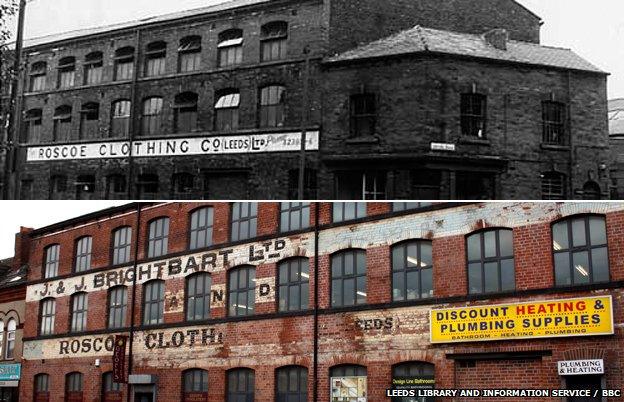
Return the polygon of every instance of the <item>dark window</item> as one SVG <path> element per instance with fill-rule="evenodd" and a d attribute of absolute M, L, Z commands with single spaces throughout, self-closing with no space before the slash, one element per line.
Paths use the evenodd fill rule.
<path fill-rule="evenodd" d="M 485 95 L 472 93 L 470 94 L 461 94 L 461 127 L 462 135 L 465 136 L 479 138 L 486 138 L 486 107 L 487 99 Z"/>
<path fill-rule="evenodd" d="M 126 47 L 116 50 L 114 60 L 115 66 L 115 75 L 114 80 L 117 81 L 125 80 L 129 80 L 133 78 L 134 70 L 134 56 L 135 50 L 131 47 Z"/>
<path fill-rule="evenodd" d="M 175 97 L 174 110 L 174 132 L 179 133 L 185 133 L 197 130 L 198 105 L 197 107 L 198 99 L 198 95 L 190 92 L 185 92 Z"/>
<path fill-rule="evenodd" d="M 32 64 L 30 72 L 30 92 L 44 91 L 46 88 L 46 80 L 47 66 L 46 62 L 37 62 Z"/>
<path fill-rule="evenodd" d="M 92 236 L 81 237 L 76 243 L 75 256 L 75 272 L 82 272 L 87 270 L 91 268 Z"/>
<path fill-rule="evenodd" d="M 255 237 L 257 232 L 257 212 L 258 204 L 254 202 L 237 202 L 232 204 L 231 235 L 231 240 L 234 241 L 243 240 Z"/>
<path fill-rule="evenodd" d="M 50 190 L 49 199 L 66 199 L 65 193 L 67 190 L 67 177 L 63 175 L 55 175 L 50 177 Z"/>
<path fill-rule="evenodd" d="M 566 107 L 563 103 L 551 101 L 546 101 L 542 103 L 543 129 L 543 143 L 555 145 L 566 145 L 565 130 L 565 117 L 566 113 L 565 111 Z"/>
<path fill-rule="evenodd" d="M 67 105 L 63 105 L 56 108 L 53 118 L 54 123 L 53 132 L 53 142 L 68 142 L 71 138 L 72 109 L 72 107 Z"/>
<path fill-rule="evenodd" d="M 151 136 L 161 134 L 162 113 L 163 105 L 163 99 L 159 97 L 151 97 L 144 100 L 143 103 L 142 117 L 141 134 L 147 136 Z"/>
<path fill-rule="evenodd" d="M 200 273 L 187 277 L 186 282 L 186 319 L 189 321 L 193 321 L 206 319 L 210 317 L 210 302 L 211 278 L 208 273 Z"/>
<path fill-rule="evenodd" d="M 99 103 L 85 103 L 80 111 L 81 120 L 80 121 L 80 129 L 79 133 L 80 139 L 93 139 L 98 137 L 99 109 Z"/>
<path fill-rule="evenodd" d="M 178 49 L 179 57 L 179 72 L 190 72 L 199 70 L 201 66 L 201 36 L 189 36 L 180 40 L 180 44 Z"/>
<path fill-rule="evenodd" d="M 456 199 L 463 200 L 490 200 L 495 199 L 495 187 L 494 174 L 478 172 L 456 172 Z"/>
<path fill-rule="evenodd" d="M 515 289 L 515 277 L 513 243 L 513 231 L 509 229 L 496 229 L 479 232 L 469 236 L 466 239 L 469 293 L 474 294 L 510 291 Z"/>
<path fill-rule="evenodd" d="M 364 250 L 346 250 L 333 255 L 331 259 L 331 306 L 336 307 L 351 306 L 361 304 L 365 304 L 367 295 L 366 273 L 367 269 L 366 264 L 366 254 Z"/>
<path fill-rule="evenodd" d="M 196 198 L 194 193 L 195 189 L 195 176 L 189 173 L 185 172 L 181 172 L 173 174 L 172 181 L 173 199 L 179 200 L 184 199 L 194 199 Z"/>
<path fill-rule="evenodd" d="M 71 321 L 70 330 L 73 332 L 81 332 L 87 330 L 87 320 L 88 300 L 87 293 L 76 293 L 71 298 Z"/>
<path fill-rule="evenodd" d="M 392 295 L 393 301 L 401 301 L 432 297 L 433 292 L 432 246 L 430 241 L 420 240 L 412 240 L 392 247 Z"/>
<path fill-rule="evenodd" d="M 152 220 L 149 225 L 148 242 L 148 258 L 158 257 L 167 254 L 168 250 L 168 244 L 169 228 L 170 218 L 165 217 Z"/>
<path fill-rule="evenodd" d="M 231 29 L 219 34 L 218 51 L 218 61 L 219 67 L 224 67 L 237 65 L 242 63 L 243 35 L 243 31 L 239 29 Z"/>
<path fill-rule="evenodd" d="M 19 199 L 22 200 L 31 200 L 34 198 L 33 193 L 34 185 L 34 181 L 31 179 L 25 179 L 20 181 L 19 194 Z"/>
<path fill-rule="evenodd" d="M 279 272 L 278 281 L 279 287 L 278 291 L 279 297 L 279 311 L 298 311 L 308 309 L 309 299 L 309 261 L 305 258 L 296 258 L 279 263 Z"/>
<path fill-rule="evenodd" d="M 575 285 L 606 282 L 610 281 L 608 250 L 605 218 L 601 216 L 581 216 L 571 218 L 558 222 L 552 226 L 554 263 L 555 267 L 555 284 L 558 286 Z"/>
<path fill-rule="evenodd" d="M 159 182 L 158 175 L 154 174 L 142 174 L 138 176 L 136 184 L 137 188 L 137 199 L 154 199 L 157 197 L 159 189 Z"/>
<path fill-rule="evenodd" d="M 60 244 L 52 244 L 54 245 L 47 246 L 44 251 L 45 257 L 44 274 L 44 278 L 52 278 L 57 276 L 59 267 L 60 257 Z"/>
<path fill-rule="evenodd" d="M 130 260 L 132 228 L 128 226 L 116 229 L 113 233 L 113 265 L 123 264 L 129 262 Z"/>
<path fill-rule="evenodd" d="M 304 193 L 302 199 L 311 200 L 317 200 L 317 170 L 305 168 L 304 171 Z M 299 188 L 299 169 L 291 169 L 288 173 L 288 189 L 289 199 L 300 199 Z"/>
<path fill-rule="evenodd" d="M 262 26 L 261 31 L 261 61 L 265 62 L 285 59 L 287 55 L 288 23 L 283 21 L 277 21 L 269 23 Z"/>
<path fill-rule="evenodd" d="M 423 169 L 421 169 L 410 172 L 411 186 L 411 196 L 405 197 L 410 199 L 433 200 L 439 200 L 440 196 L 441 176 L 440 171 Z"/>
<path fill-rule="evenodd" d="M 118 100 L 112 104 L 111 130 L 110 137 L 123 137 L 128 136 L 130 127 L 131 103 L 129 100 Z"/>
<path fill-rule="evenodd" d="M 164 306 L 165 290 L 164 281 L 160 280 L 155 280 L 149 282 L 144 285 L 143 290 L 144 307 L 143 312 L 143 325 L 152 325 L 164 323 Z"/>
<path fill-rule="evenodd" d="M 54 334 L 55 318 L 55 299 L 51 298 L 41 300 L 40 305 L 40 324 L 39 331 L 40 335 L 49 335 Z"/>
<path fill-rule="evenodd" d="M 122 401 L 122 391 L 123 385 L 120 383 L 115 383 L 113 380 L 113 375 L 112 371 L 108 371 L 102 375 L 102 393 L 103 391 L 102 401 L 105 402 Z"/>
<path fill-rule="evenodd" d="M 50 398 L 49 387 L 49 375 L 45 374 L 37 374 L 34 378 L 34 402 L 48 402 Z"/>
<path fill-rule="evenodd" d="M 254 402 L 255 374 L 253 370 L 249 369 L 232 369 L 227 372 L 227 402 Z"/>
<path fill-rule="evenodd" d="M 254 314 L 255 302 L 255 268 L 251 266 L 244 266 L 233 269 L 228 272 L 228 294 L 229 316 L 246 316 Z"/>
<path fill-rule="evenodd" d="M 332 207 L 333 213 L 333 222 L 339 222 L 362 218 L 366 216 L 366 203 L 352 202 L 334 202 Z"/>
<path fill-rule="evenodd" d="M 276 402 L 307 402 L 308 373 L 306 367 L 294 366 L 289 366 L 287 367 L 282 367 L 276 370 L 277 384 Z"/>
<path fill-rule="evenodd" d="M 392 369 L 392 378 L 394 379 L 401 380 L 426 379 L 434 380 L 435 376 L 435 367 L 433 364 L 422 362 L 408 362 L 395 365 Z M 415 399 L 408 397 L 393 397 L 391 402 L 434 402 L 435 398 L 431 397 L 422 397 Z M 433 389 L 433 386 L 416 386 L 420 389 Z M 406 385 L 404 389 L 413 389 L 411 385 Z M 397 386 L 396 388 L 400 389 L 403 387 Z"/>
<path fill-rule="evenodd" d="M 280 205 L 280 232 L 286 232 L 304 229 L 308 228 L 310 225 L 310 203 L 306 202 L 282 202 Z"/>
<path fill-rule="evenodd" d="M 376 115 L 376 100 L 374 94 L 360 94 L 351 96 L 350 101 L 350 129 L 352 137 L 369 137 L 375 135 Z"/>
<path fill-rule="evenodd" d="M 261 89 L 260 94 L 260 127 L 282 127 L 284 124 L 284 103 L 285 87 L 281 86 L 269 86 Z"/>
<path fill-rule="evenodd" d="M 601 198 L 601 194 L 602 192 L 599 184 L 592 180 L 591 180 L 587 182 L 586 182 L 583 187 L 583 199 L 586 200 L 600 200 Z"/>
<path fill-rule="evenodd" d="M 77 402 L 83 400 L 83 377 L 82 373 L 74 372 L 66 375 L 65 394 L 65 402 Z"/>
<path fill-rule="evenodd" d="M 188 402 L 207 401 L 208 393 L 208 373 L 206 370 L 198 369 L 191 369 L 183 372 L 184 396 L 184 401 Z"/>
<path fill-rule="evenodd" d="M 88 85 L 99 84 L 102 80 L 103 60 L 103 56 L 102 52 L 94 52 L 87 55 L 85 59 L 85 64 L 84 68 L 85 72 L 85 84 Z"/>
<path fill-rule="evenodd" d="M 126 177 L 121 174 L 113 174 L 106 177 L 106 192 L 105 199 L 127 199 L 126 190 Z"/>
<path fill-rule="evenodd" d="M 542 199 L 547 200 L 562 200 L 566 199 L 565 182 L 565 175 L 554 171 L 552 172 L 546 172 L 541 175 L 541 179 Z"/>
<path fill-rule="evenodd" d="M 91 175 L 81 175 L 77 177 L 76 183 L 74 183 L 76 191 L 76 200 L 85 200 L 92 199 L 95 192 L 95 176 Z"/>
<path fill-rule="evenodd" d="M 214 212 L 212 207 L 203 207 L 192 212 L 190 216 L 190 235 L 189 237 L 190 241 L 189 248 L 193 250 L 206 247 L 212 245 L 213 221 L 213 214 Z"/>
<path fill-rule="evenodd" d="M 42 109 L 32 109 L 27 111 L 24 118 L 25 128 L 24 133 L 26 134 L 26 138 L 24 138 L 24 142 L 29 143 L 38 143 L 42 141 Z"/>
<path fill-rule="evenodd" d="M 59 60 L 58 71 L 58 88 L 69 88 L 74 86 L 75 80 L 75 57 L 66 57 Z"/>
<path fill-rule="evenodd" d="M 218 99 L 215 105 L 215 130 L 218 131 L 227 131 L 226 132 L 238 130 L 239 122 L 239 116 L 240 96 L 239 92 L 229 92 L 221 95 Z"/>
<path fill-rule="evenodd" d="M 392 209 L 394 212 L 411 210 L 416 209 L 428 207 L 432 205 L 432 203 L 428 202 L 396 202 L 392 203 Z"/>
<path fill-rule="evenodd" d="M 165 74 L 166 68 L 166 42 L 158 42 L 150 43 L 147 47 L 145 56 L 146 60 L 145 69 L 145 77 L 157 76 Z"/>
<path fill-rule="evenodd" d="M 108 295 L 108 328 L 112 329 L 125 327 L 126 314 L 127 308 L 127 288 L 124 286 L 117 286 L 110 289 Z"/>
<path fill-rule="evenodd" d="M 366 200 L 382 200 L 386 199 L 386 172 L 380 171 L 371 171 L 367 172 L 355 171 L 349 171 L 345 172 L 336 172 L 336 191 L 337 199 Z"/>

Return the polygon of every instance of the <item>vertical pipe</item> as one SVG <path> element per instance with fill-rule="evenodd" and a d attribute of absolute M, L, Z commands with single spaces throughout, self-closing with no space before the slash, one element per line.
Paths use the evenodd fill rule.
<path fill-rule="evenodd" d="M 134 260 L 133 263 L 132 297 L 131 312 L 131 318 L 129 334 L 128 371 L 128 375 L 132 374 L 133 362 L 133 341 L 135 321 L 135 306 L 137 274 L 138 252 L 139 246 L 141 215 L 141 210 L 142 204 L 137 202 L 136 223 L 136 230 L 134 236 L 134 247 L 135 247 L 133 255 Z M 127 384 L 127 402 L 131 402 L 131 393 L 130 384 Z"/>
<path fill-rule="evenodd" d="M 298 181 L 298 196 L 299 200 L 305 200 L 304 189 L 306 156 L 307 128 L 308 120 L 309 98 L 309 87 L 310 65 L 310 51 L 308 46 L 306 46 L 303 51 L 306 57 L 305 64 L 303 82 L 303 98 L 301 122 L 302 129 L 301 134 L 301 142 L 300 157 Z"/>
<path fill-rule="evenodd" d="M 314 370 L 313 397 L 313 401 L 318 402 L 318 314 L 319 308 L 318 304 L 319 286 L 318 282 L 319 278 L 318 268 L 319 266 L 318 260 L 319 256 L 318 245 L 319 247 L 319 224 L 320 202 L 315 202 L 315 227 L 314 231 L 315 235 L 314 244 L 314 253 L 315 255 L 314 270 L 314 339 L 313 372 Z"/>
<path fill-rule="evenodd" d="M 137 84 L 139 71 L 141 64 L 139 61 L 141 41 L 141 29 L 136 29 L 135 49 L 134 60 L 134 66 L 133 77 L 131 87 L 131 98 L 129 139 L 128 172 L 128 178 L 127 182 L 128 188 L 128 196 L 130 200 L 135 199 L 134 172 L 133 147 L 134 135 L 138 125 L 136 121 L 138 113 L 135 113 L 140 105 L 137 105 Z"/>

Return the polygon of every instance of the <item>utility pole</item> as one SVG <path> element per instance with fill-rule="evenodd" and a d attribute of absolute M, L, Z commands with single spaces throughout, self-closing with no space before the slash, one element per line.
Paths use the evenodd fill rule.
<path fill-rule="evenodd" d="M 303 77 L 303 101 L 301 125 L 302 126 L 301 137 L 300 161 L 298 181 L 298 196 L 299 200 L 305 200 L 304 187 L 305 175 L 307 131 L 309 107 L 309 88 L 310 66 L 310 50 L 308 46 L 306 46 L 303 51 L 305 55 L 305 67 Z"/>

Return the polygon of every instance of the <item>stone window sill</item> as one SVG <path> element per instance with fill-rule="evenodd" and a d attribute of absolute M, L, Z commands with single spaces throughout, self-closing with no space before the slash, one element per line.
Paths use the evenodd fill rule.
<path fill-rule="evenodd" d="M 346 140 L 346 144 L 359 145 L 374 144 L 378 144 L 379 142 L 379 138 L 373 137 L 359 137 L 355 138 L 350 138 Z"/>
<path fill-rule="evenodd" d="M 540 147 L 545 150 L 562 151 L 568 151 L 570 150 L 570 146 L 565 145 L 561 145 L 549 144 L 542 143 Z"/>

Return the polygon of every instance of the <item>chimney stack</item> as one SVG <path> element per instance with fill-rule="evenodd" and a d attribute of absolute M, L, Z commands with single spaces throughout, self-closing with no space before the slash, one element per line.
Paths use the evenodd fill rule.
<path fill-rule="evenodd" d="M 484 36 L 485 39 L 488 44 L 500 50 L 507 50 L 507 43 L 509 39 L 509 34 L 507 30 L 500 28 L 496 28 L 498 29 L 493 29 L 485 33 Z"/>

